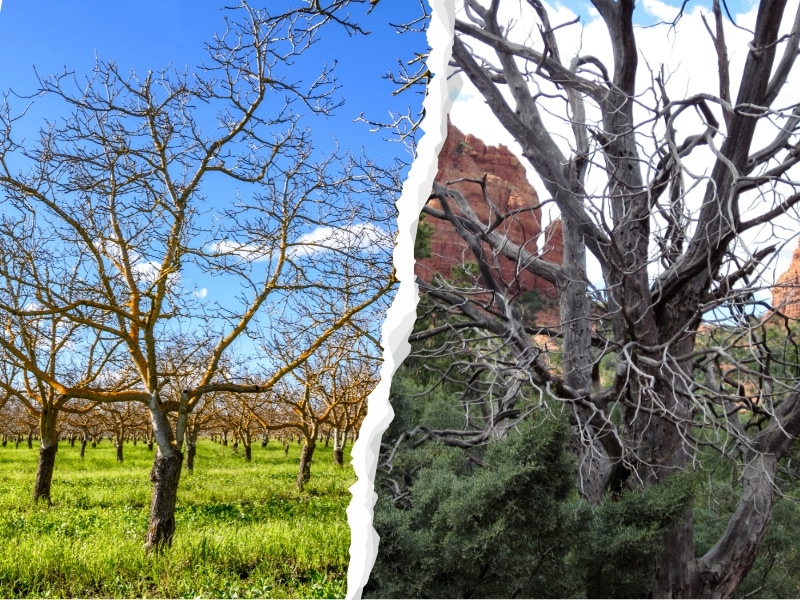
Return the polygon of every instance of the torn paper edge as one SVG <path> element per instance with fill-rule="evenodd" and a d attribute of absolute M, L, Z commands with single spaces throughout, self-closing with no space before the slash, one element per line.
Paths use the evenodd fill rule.
<path fill-rule="evenodd" d="M 350 489 L 352 499 L 347 509 L 348 523 L 351 530 L 350 561 L 347 579 L 347 599 L 359 599 L 377 557 L 379 537 L 373 526 L 373 510 L 377 497 L 374 485 L 382 435 L 394 416 L 389 400 L 391 377 L 410 351 L 408 339 L 415 322 L 418 290 L 415 280 L 413 251 L 420 213 L 429 196 L 437 169 L 438 156 L 446 136 L 446 117 L 455 94 L 447 78 L 454 34 L 455 4 L 454 0 L 430 0 L 431 14 L 427 38 L 430 49 L 427 66 L 432 75 L 423 104 L 425 115 L 421 124 L 423 134 L 417 146 L 417 155 L 410 169 L 398 202 L 398 227 L 397 242 L 394 252 L 394 266 L 400 283 L 382 328 L 383 358 L 380 382 L 368 398 L 368 411 L 352 450 L 352 462 L 358 480 Z"/>

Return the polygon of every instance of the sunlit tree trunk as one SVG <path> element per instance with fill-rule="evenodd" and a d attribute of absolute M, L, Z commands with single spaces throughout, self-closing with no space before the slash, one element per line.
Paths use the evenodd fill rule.
<path fill-rule="evenodd" d="M 303 491 L 304 485 L 310 480 L 311 474 L 311 467 L 318 434 L 318 424 L 314 423 L 310 429 L 304 432 L 304 438 L 303 445 L 301 450 L 297 482 L 298 491 Z"/>
<path fill-rule="evenodd" d="M 158 450 L 150 474 L 150 479 L 153 485 L 153 491 L 145 549 L 148 552 L 159 552 L 171 545 L 175 530 L 175 510 L 177 495 L 183 461 L 183 456 L 175 442 L 170 423 L 160 405 L 158 393 L 153 392 L 149 406 L 153 427 L 153 433 Z"/>
<path fill-rule="evenodd" d="M 57 427 L 58 409 L 43 407 L 40 417 L 41 441 L 37 474 L 34 486 L 33 498 L 36 503 L 41 498 L 51 503 L 51 484 L 58 444 L 58 434 Z"/>
<path fill-rule="evenodd" d="M 159 453 L 156 456 L 150 475 L 150 479 L 153 484 L 153 493 L 145 549 L 149 552 L 159 552 L 171 545 L 175 530 L 175 508 L 183 458 L 182 452 L 175 452 L 166 456 Z"/>

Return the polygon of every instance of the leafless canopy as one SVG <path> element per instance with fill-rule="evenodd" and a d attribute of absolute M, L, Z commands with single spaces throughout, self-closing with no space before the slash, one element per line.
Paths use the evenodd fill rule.
<path fill-rule="evenodd" d="M 100 59 L 88 77 L 68 72 L 38 78 L 39 89 L 27 99 L 10 93 L 0 107 L 0 185 L 4 206 L 0 224 L 0 301 L 4 330 L 0 338 L 0 359 L 18 374 L 4 390 L 18 389 L 24 380 L 30 393 L 60 409 L 77 400 L 104 403 L 139 402 L 147 407 L 158 448 L 149 548 L 169 542 L 184 439 L 192 411 L 202 405 L 203 395 L 222 392 L 263 394 L 312 357 L 329 338 L 351 323 L 374 336 L 395 281 L 391 269 L 395 194 L 401 185 L 399 164 L 379 165 L 311 132 L 343 104 L 332 60 L 322 65 L 312 48 L 331 27 L 353 35 L 365 32 L 351 12 L 360 5 L 368 13 L 365 0 L 314 1 L 283 8 L 254 9 L 245 1 L 227 10 L 223 26 L 207 46 L 207 59 L 195 69 L 130 72 Z M 161 505 L 158 482 L 170 480 L 161 521 L 153 516 Z M 31 141 L 29 122 L 44 108 L 48 115 Z M 49 343 L 49 355 L 33 335 Z"/>

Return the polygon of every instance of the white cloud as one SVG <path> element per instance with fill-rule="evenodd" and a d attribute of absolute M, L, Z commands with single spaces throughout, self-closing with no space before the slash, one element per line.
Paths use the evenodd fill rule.
<path fill-rule="evenodd" d="M 680 12 L 680 7 L 676 7 L 657 0 L 644 0 L 643 3 L 644 9 L 650 14 L 662 21 L 666 22 L 670 22 L 674 21 Z"/>
<path fill-rule="evenodd" d="M 391 247 L 393 241 L 385 230 L 371 223 L 363 223 L 344 228 L 320 227 L 300 237 L 293 245 L 290 251 L 292 255 L 304 255 L 331 250 L 347 250 L 358 251 Z"/>
<path fill-rule="evenodd" d="M 197 298 L 202 299 L 206 298 L 208 294 L 208 289 L 204 287 L 192 293 L 197 297 Z"/>
<path fill-rule="evenodd" d="M 238 256 L 247 261 L 252 261 L 267 260 L 271 257 L 271 253 L 268 249 L 251 244 L 243 244 L 228 240 L 221 240 L 223 241 L 211 243 L 208 247 L 208 251 L 213 254 L 218 255 L 223 255 Z"/>
<path fill-rule="evenodd" d="M 335 228 L 328 226 L 322 226 L 302 235 L 289 245 L 287 255 L 291 257 L 307 256 L 315 253 L 336 250 L 368 251 L 392 247 L 393 241 L 387 231 L 371 223 L 364 223 L 347 227 Z M 251 244 L 244 244 L 226 240 L 211 244 L 208 248 L 209 252 L 219 255 L 229 255 L 241 257 L 245 261 L 255 262 L 273 259 L 273 252 L 271 248 L 261 247 Z"/>

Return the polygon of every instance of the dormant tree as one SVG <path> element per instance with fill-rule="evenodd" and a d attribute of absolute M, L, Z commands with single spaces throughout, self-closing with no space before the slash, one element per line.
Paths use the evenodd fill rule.
<path fill-rule="evenodd" d="M 359 30 L 347 17 L 347 1 L 324 9 L 318 4 L 274 16 L 242 4 L 232 11 L 225 30 L 208 45 L 208 59 L 194 74 L 172 72 L 124 73 L 113 63 L 100 62 L 85 82 L 68 73 L 40 80 L 40 94 L 63 106 L 65 113 L 42 127 L 35 147 L 14 137 L 17 117 L 7 105 L 2 114 L 3 137 L 0 146 L 0 180 L 8 212 L 30 232 L 30 238 L 47 249 L 45 260 L 28 265 L 22 275 L 5 275 L 38 303 L 34 306 L 3 305 L 3 310 L 20 320 L 21 329 L 37 318 L 58 318 L 84 330 L 83 336 L 114 340 L 123 351 L 106 377 L 116 387 L 66 379 L 17 353 L 21 368 L 46 382 L 61 399 L 81 398 L 95 402 L 137 402 L 147 406 L 158 451 L 151 472 L 153 495 L 146 548 L 157 550 L 171 543 L 175 527 L 174 512 L 187 419 L 206 393 L 224 390 L 253 394 L 269 389 L 311 356 L 317 347 L 355 315 L 379 302 L 393 285 L 385 242 L 391 234 L 378 220 L 389 218 L 379 203 L 367 207 L 360 198 L 388 177 L 338 150 L 324 154 L 315 150 L 305 118 L 329 114 L 338 104 L 332 71 L 326 66 L 310 83 L 293 79 L 291 67 L 317 39 L 326 22 Z M 217 377 L 223 357 L 245 333 L 268 344 L 301 339 L 281 363 L 266 364 L 257 379 L 233 383 Z M 205 360 L 179 395 L 164 396 L 173 375 L 167 355 L 184 333 L 201 329 Z M 236 301 L 206 302 L 184 282 L 188 271 L 192 277 L 214 274 L 216 283 L 240 289 Z M 342 277 L 341 263 L 364 258 L 361 272 Z M 218 203 L 206 206 L 205 195 L 212 185 Z M 334 307 L 332 300 L 345 293 L 352 303 Z M 0 343 L 10 353 L 13 345 L 4 337 Z"/>
<path fill-rule="evenodd" d="M 104 374 L 112 363 L 119 342 L 111 340 L 100 331 L 89 332 L 62 314 L 45 314 L 34 317 L 20 316 L 13 313 L 37 312 L 41 305 L 36 297 L 52 302 L 51 291 L 60 285 L 45 273 L 39 275 L 42 285 L 37 294 L 23 283 L 31 274 L 30 267 L 46 258 L 38 250 L 27 223 L 3 219 L 2 226 L 0 269 L 2 276 L 2 298 L 7 310 L 5 328 L 0 348 L 6 375 L 0 380 L 0 387 L 8 397 L 14 397 L 39 424 L 32 430 L 39 432 L 40 452 L 33 494 L 34 501 L 41 499 L 50 502 L 51 483 L 59 440 L 59 416 L 63 413 L 81 414 L 92 409 L 92 405 L 84 405 L 77 398 L 62 394 L 51 382 L 61 381 L 76 389 L 103 383 L 110 392 L 115 387 Z"/>
<path fill-rule="evenodd" d="M 133 431 L 149 426 L 149 416 L 145 408 L 141 403 L 102 403 L 97 408 L 98 414 L 106 422 L 106 430 L 111 433 L 116 452 L 116 460 L 120 463 L 124 462 L 124 445 Z"/>
<path fill-rule="evenodd" d="M 215 414 L 214 419 L 223 424 L 226 430 L 234 432 L 234 448 L 238 449 L 237 443 L 241 442 L 244 450 L 244 458 L 247 463 L 252 461 L 252 439 L 258 422 L 253 416 L 256 411 L 265 420 L 269 420 L 265 413 L 270 404 L 268 394 L 258 394 L 244 395 L 228 393 L 222 393 L 217 395 L 214 401 Z"/>
<path fill-rule="evenodd" d="M 185 464 L 188 472 L 193 473 L 194 471 L 197 442 L 201 432 L 203 432 L 210 428 L 218 414 L 218 408 L 215 402 L 215 394 L 208 394 L 203 396 L 201 402 L 188 416 L 185 433 L 186 451 Z"/>
<path fill-rule="evenodd" d="M 340 343 L 337 351 L 333 353 L 331 369 L 327 373 L 326 382 L 321 391 L 325 398 L 325 403 L 331 407 L 330 415 L 327 420 L 327 427 L 333 440 L 334 464 L 344 465 L 344 454 L 348 439 L 355 439 L 367 410 L 367 397 L 378 382 L 379 361 L 374 358 L 375 354 L 369 347 L 372 342 L 357 332 L 352 335 L 344 338 L 344 343 Z"/>
<path fill-rule="evenodd" d="M 468 245 L 477 270 L 468 284 L 419 283 L 427 298 L 448 316 L 439 326 L 415 334 L 417 341 L 446 333 L 477 374 L 464 430 L 439 432 L 424 426 L 413 433 L 463 447 L 483 443 L 531 410 L 561 405 L 569 412 L 580 465 L 578 488 L 585 498 L 596 502 L 606 493 L 658 485 L 673 474 L 698 467 L 703 447 L 714 446 L 741 472 L 738 504 L 718 542 L 703 556 L 694 556 L 691 505 L 666 537 L 652 583 L 653 597 L 731 596 L 751 567 L 770 521 L 778 466 L 800 431 L 800 388 L 793 370 L 776 367 L 775 359 L 791 345 L 767 335 L 762 288 L 772 283 L 766 264 L 796 228 L 799 103 L 787 86 L 798 55 L 800 12 L 780 0 L 761 0 L 747 45 L 735 50 L 746 55 L 740 72 L 730 68 L 726 38 L 733 26 L 715 1 L 707 15 L 708 48 L 717 53 L 720 78 L 688 98 L 651 59 L 652 75 L 643 80 L 638 42 L 649 30 L 636 30 L 633 0 L 592 0 L 605 26 L 609 59 L 587 45 L 572 56 L 561 51 L 562 40 L 580 24 L 551 22 L 549 6 L 537 0 L 523 2 L 463 0 L 455 28 L 452 64 L 476 87 L 502 127 L 512 135 L 541 181 L 540 196 L 556 207 L 563 231 L 564 257 L 561 265 L 543 261 L 535 239 L 511 240 L 499 232 L 516 214 L 499 210 L 486 193 L 491 220 L 483 221 L 449 181 L 436 182 L 425 216 L 448 221 Z M 524 313 L 513 282 L 503 278 L 496 265 L 511 260 L 519 273 L 526 270 L 552 283 L 557 289 L 561 326 L 544 330 Z M 600 267 L 590 282 L 589 259 Z M 460 184 L 472 185 L 480 198 L 482 180 Z"/>

